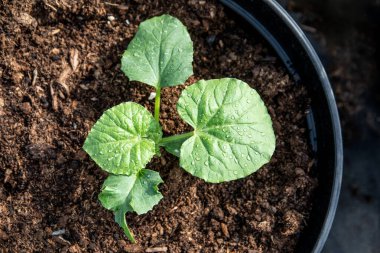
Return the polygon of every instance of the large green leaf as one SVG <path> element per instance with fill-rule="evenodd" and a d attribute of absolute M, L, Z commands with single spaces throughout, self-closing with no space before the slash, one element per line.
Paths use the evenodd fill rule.
<path fill-rule="evenodd" d="M 122 71 L 128 76 L 130 80 L 136 80 L 148 84 L 157 88 L 171 86 L 184 83 L 187 79 L 193 73 L 192 69 L 193 53 L 193 44 L 185 26 L 177 19 L 168 15 L 161 15 L 163 16 L 154 17 L 141 23 L 137 33 L 122 56 L 121 65 Z"/>
<path fill-rule="evenodd" d="M 180 164 L 188 172 L 209 182 L 220 182 L 233 180 L 244 177 L 254 172 L 270 160 L 275 148 L 275 137 L 270 116 L 262 100 L 256 91 L 240 80 L 231 78 L 205 81 L 201 80 L 185 89 L 182 93 L 177 105 L 178 112 L 182 118 L 194 128 L 194 134 L 182 144 L 180 152 Z"/>
<path fill-rule="evenodd" d="M 154 119 L 150 112 L 140 105 L 132 102 L 126 102 L 118 105 L 104 112 L 104 113 L 92 128 L 84 144 L 84 149 L 99 166 L 106 171 L 115 174 L 121 174 L 130 175 L 145 167 L 145 166 L 155 154 L 157 145 L 162 136 L 162 131 L 160 126 Z"/>
<path fill-rule="evenodd" d="M 153 170 L 143 169 L 136 174 L 128 176 L 122 175 L 110 175 L 103 184 L 102 191 L 99 195 L 99 199 L 104 207 L 115 212 L 115 220 L 123 229 L 128 238 L 134 243 L 134 239 L 127 225 L 125 217 L 126 212 L 135 212 L 138 214 L 144 214 L 150 210 L 161 200 L 163 196 L 158 190 L 158 184 L 163 182 L 159 174 Z"/>

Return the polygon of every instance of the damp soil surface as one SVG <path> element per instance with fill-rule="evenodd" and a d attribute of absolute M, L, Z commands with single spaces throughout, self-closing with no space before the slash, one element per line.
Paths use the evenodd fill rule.
<path fill-rule="evenodd" d="M 46 0 L 14 1 L 2 0 L 0 11 L 0 252 L 261 252 L 292 252 L 307 221 L 313 190 L 317 183 L 312 174 L 313 160 L 309 145 L 305 115 L 308 108 L 307 92 L 302 86 L 293 82 L 275 54 L 258 34 L 245 28 L 241 21 L 215 1 L 136 1 L 119 2 Z M 154 101 L 148 99 L 153 89 L 145 85 L 129 81 L 120 70 L 121 55 L 136 32 L 138 24 L 147 18 L 167 12 L 177 17 L 187 26 L 194 42 L 194 74 L 185 85 L 163 89 L 161 122 L 165 136 L 191 130 L 177 115 L 175 105 L 182 89 L 197 80 L 226 77 L 234 77 L 244 80 L 259 92 L 270 110 L 277 139 L 276 150 L 270 162 L 255 173 L 243 179 L 221 184 L 209 184 L 188 174 L 179 167 L 178 159 L 164 151 L 160 158 L 154 158 L 148 167 L 159 172 L 164 181 L 159 188 L 165 198 L 146 215 L 127 214 L 127 221 L 136 237 L 138 244 L 131 245 L 113 219 L 113 214 L 102 207 L 97 199 L 102 183 L 107 176 L 84 152 L 81 147 L 91 127 L 105 110 L 124 101 L 138 102 L 152 111 Z"/>

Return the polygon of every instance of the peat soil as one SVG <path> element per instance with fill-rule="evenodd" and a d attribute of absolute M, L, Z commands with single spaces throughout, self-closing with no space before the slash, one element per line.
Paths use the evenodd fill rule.
<path fill-rule="evenodd" d="M 313 190 L 317 183 L 312 174 L 313 160 L 308 141 L 308 133 L 305 116 L 309 103 L 305 89 L 290 79 L 280 61 L 257 34 L 246 32 L 240 22 L 215 1 L 142 1 L 132 0 L 125 3 L 118 2 L 45 0 L 15 1 L 2 0 L 0 4 L 0 252 L 153 252 L 157 251 L 182 252 L 292 252 L 307 221 Z M 185 85 L 163 89 L 161 122 L 165 135 L 180 133 L 191 129 L 176 114 L 175 105 L 182 89 L 197 80 L 226 77 L 240 78 L 257 90 L 269 108 L 277 139 L 276 151 L 270 163 L 247 178 L 223 184 L 209 184 L 188 174 L 181 169 L 176 158 L 166 152 L 147 166 L 159 172 L 165 182 L 159 187 L 165 198 L 146 215 L 127 214 L 127 220 L 137 240 L 137 244 L 131 245 L 113 219 L 113 214 L 102 207 L 96 198 L 107 175 L 82 151 L 82 145 L 91 127 L 105 110 L 124 101 L 136 101 L 152 111 L 153 101 L 148 99 L 152 89 L 145 85 L 129 81 L 120 70 L 120 57 L 135 33 L 139 23 L 150 17 L 166 13 L 177 17 L 187 26 L 194 42 L 194 74 Z"/>

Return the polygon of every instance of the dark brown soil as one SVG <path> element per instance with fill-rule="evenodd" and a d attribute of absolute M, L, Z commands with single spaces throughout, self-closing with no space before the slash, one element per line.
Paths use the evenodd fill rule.
<path fill-rule="evenodd" d="M 241 24 L 219 4 L 213 1 L 128 1 L 128 4 L 54 0 L 3 1 L 0 8 L 0 252 L 155 252 L 153 248 L 175 252 L 292 252 L 307 220 L 312 191 L 316 184 L 310 173 L 313 162 L 309 148 L 305 117 L 308 102 L 305 88 L 294 84 L 275 55 L 257 34 L 243 30 Z M 113 219 L 113 214 L 102 207 L 97 199 L 97 195 L 106 176 L 81 149 L 88 132 L 104 110 L 123 101 L 136 101 L 151 110 L 154 102 L 148 99 L 151 87 L 129 81 L 120 70 L 120 58 L 141 21 L 163 13 L 169 13 L 180 18 L 188 28 L 195 45 L 194 74 L 187 84 L 199 79 L 237 77 L 250 84 L 263 96 L 272 117 L 277 138 L 276 151 L 270 163 L 246 179 L 220 184 L 208 184 L 186 173 L 179 166 L 176 158 L 164 152 L 161 158 L 155 158 L 149 167 L 159 172 L 165 182 L 160 188 L 165 198 L 147 215 L 127 214 L 127 220 L 139 243 L 131 245 Z M 175 104 L 183 86 L 163 90 L 161 122 L 166 135 L 183 132 L 190 128 L 175 113 Z M 63 234 L 56 236 L 51 233 L 64 228 Z"/>

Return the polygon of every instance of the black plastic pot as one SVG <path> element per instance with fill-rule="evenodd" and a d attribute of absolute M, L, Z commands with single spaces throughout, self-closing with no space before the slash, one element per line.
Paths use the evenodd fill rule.
<path fill-rule="evenodd" d="M 296 82 L 306 86 L 311 98 L 311 110 L 307 117 L 308 124 L 310 129 L 311 145 L 314 151 L 317 164 L 315 169 L 319 184 L 314 195 L 313 206 L 307 225 L 300 236 L 296 252 L 309 252 L 318 253 L 322 250 L 330 230 L 338 202 L 341 183 L 343 158 L 343 151 L 340 122 L 334 96 L 327 76 L 318 56 L 303 32 L 282 6 L 273 0 L 222 0 L 220 1 L 244 19 L 267 40 L 277 53 L 287 68 L 290 74 Z"/>

